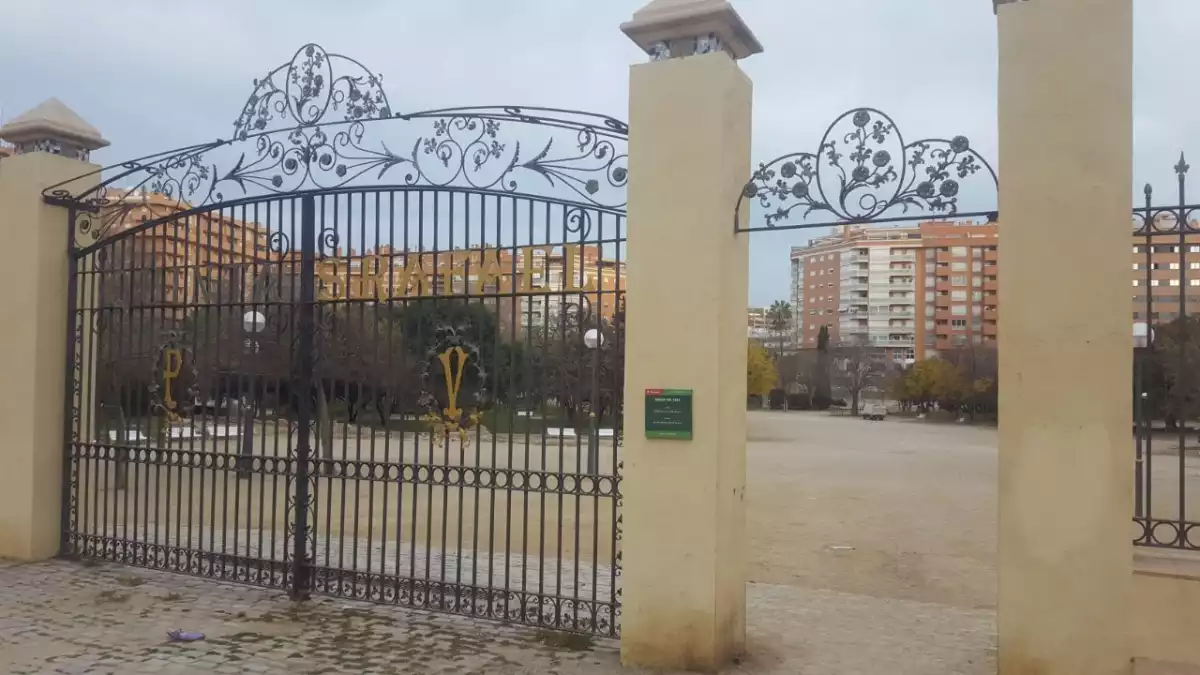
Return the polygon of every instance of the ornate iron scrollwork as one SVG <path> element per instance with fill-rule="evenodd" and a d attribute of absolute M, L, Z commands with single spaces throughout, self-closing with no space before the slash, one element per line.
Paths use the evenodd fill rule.
<path fill-rule="evenodd" d="M 123 230 L 137 214 L 149 224 L 182 210 L 200 209 L 247 198 L 374 184 L 402 187 L 464 188 L 577 199 L 604 208 L 624 208 L 627 178 L 627 124 L 609 116 L 560 109 L 508 106 L 451 108 L 405 113 L 394 113 L 382 88 L 382 77 L 353 59 L 307 43 L 290 60 L 259 79 L 234 124 L 233 137 L 131 160 L 45 189 L 44 195 L 49 202 L 73 205 L 80 211 L 74 228 L 77 247 L 87 247 L 118 226 Z"/>
<path fill-rule="evenodd" d="M 993 167 L 973 149 L 965 135 L 946 139 L 924 139 L 906 144 L 893 119 L 874 108 L 857 108 L 840 115 L 826 130 L 817 152 L 792 152 L 760 165 L 740 195 L 735 213 L 739 215 L 746 201 L 755 200 L 766 211 L 764 227 L 740 227 L 740 218 L 735 220 L 737 231 L 791 227 L 815 227 L 843 223 L 868 222 L 915 211 L 944 216 L 957 215 L 962 183 L 977 175 L 989 178 L 993 192 L 999 185 Z M 815 212 L 833 217 L 819 222 L 788 225 L 783 221 L 806 221 Z"/>

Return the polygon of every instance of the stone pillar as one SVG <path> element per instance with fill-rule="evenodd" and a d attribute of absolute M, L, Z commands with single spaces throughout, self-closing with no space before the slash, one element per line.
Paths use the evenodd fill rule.
<path fill-rule="evenodd" d="M 59 551 L 64 442 L 65 387 L 68 368 L 68 238 L 73 226 L 65 209 L 43 203 L 42 189 L 98 168 L 87 161 L 90 150 L 107 145 L 97 131 L 53 98 L 0 128 L 0 138 L 12 143 L 16 154 L 0 158 L 0 239 L 9 253 L 0 269 L 0 287 L 7 290 L 0 299 L 0 373 L 4 373 L 4 385 L 0 390 L 0 426 L 4 435 L 0 451 L 0 558 L 33 561 L 52 557 Z"/>
<path fill-rule="evenodd" d="M 734 61 L 762 49 L 728 3 L 705 0 L 655 0 L 621 28 L 655 60 L 631 68 L 628 210 L 628 276 L 632 289 L 626 300 L 627 324 L 623 494 L 624 498 L 622 660 L 628 665 L 713 672 L 744 650 L 746 561 L 745 506 L 746 330 L 748 251 L 747 238 L 734 235 L 734 206 L 750 172 L 751 83 Z M 645 430 L 645 391 L 651 389 L 693 389 L 692 440 L 648 440 Z"/>
<path fill-rule="evenodd" d="M 999 49 L 1000 302 L 1005 313 L 1000 332 L 999 650 L 1001 675 L 1107 675 L 1130 672 L 1130 654 L 1126 639 L 1131 578 L 1132 459 L 1130 279 L 1129 275 L 1132 150 L 1132 0 L 1031 0 L 998 3 Z"/>

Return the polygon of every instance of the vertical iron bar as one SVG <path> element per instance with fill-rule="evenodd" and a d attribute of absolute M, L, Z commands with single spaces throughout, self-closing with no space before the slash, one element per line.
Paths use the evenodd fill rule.
<path fill-rule="evenodd" d="M 73 527 L 70 504 L 73 498 L 73 478 L 75 474 L 76 457 L 82 455 L 76 449 L 84 443 L 77 443 L 74 434 L 76 412 L 82 423 L 84 406 L 83 391 L 77 401 L 75 394 L 76 378 L 75 367 L 81 367 L 85 356 L 77 339 L 76 330 L 79 324 L 76 314 L 79 258 L 75 255 L 75 227 L 76 211 L 73 206 L 67 210 L 68 244 L 67 310 L 66 333 L 66 370 L 64 378 L 63 403 L 63 465 L 61 475 L 60 531 L 59 554 L 64 556 L 76 553 L 72 545 Z M 78 440 L 100 447 L 96 438 L 86 438 L 81 431 Z M 96 428 L 95 420 L 91 419 L 92 427 Z M 98 337 L 93 333 L 92 342 Z M 77 345 L 81 348 L 77 354 Z"/>
<path fill-rule="evenodd" d="M 301 268 L 297 354 L 299 361 L 299 375 L 296 390 L 299 399 L 298 430 L 296 457 L 292 564 L 293 568 L 290 595 L 293 600 L 308 599 L 311 589 L 308 550 L 309 483 L 311 454 L 311 402 L 313 379 L 313 350 L 315 299 L 315 255 L 316 241 L 315 204 L 312 195 L 305 195 L 301 202 Z"/>
<path fill-rule="evenodd" d="M 1187 279 L 1186 266 L 1186 233 L 1188 228 L 1186 202 L 1186 165 L 1181 154 L 1178 176 L 1178 207 L 1179 249 L 1178 253 L 1179 267 L 1179 311 L 1176 318 L 1180 336 L 1179 355 L 1179 377 L 1185 381 L 1180 391 L 1187 391 L 1187 381 L 1191 376 L 1187 371 L 1186 350 L 1190 332 L 1185 320 Z M 1186 547 L 1186 452 L 1187 421 L 1185 414 L 1180 414 L 1178 452 L 1178 478 L 1179 482 L 1178 505 L 1179 509 L 1177 523 L 1178 528 L 1177 546 Z"/>

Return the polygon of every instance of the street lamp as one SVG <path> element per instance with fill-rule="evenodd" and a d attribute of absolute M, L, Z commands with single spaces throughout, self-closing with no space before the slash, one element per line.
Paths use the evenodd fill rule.
<path fill-rule="evenodd" d="M 1148 479 L 1144 464 L 1150 452 L 1150 442 L 1151 424 L 1147 421 L 1148 409 L 1148 393 L 1146 389 L 1145 373 L 1150 349 L 1154 339 L 1154 329 L 1144 322 L 1134 322 L 1132 332 L 1134 347 L 1134 379 L 1135 391 L 1139 393 L 1134 400 L 1135 452 L 1135 514 L 1140 517 L 1144 515 L 1145 507 L 1145 484 Z"/>
<path fill-rule="evenodd" d="M 253 406 L 248 402 L 242 403 L 242 392 L 239 392 L 239 398 L 236 403 L 239 414 L 242 439 L 239 450 L 238 471 L 239 475 L 248 475 L 252 465 L 254 422 Z M 249 336 L 257 335 L 266 329 L 266 317 L 260 312 L 252 310 L 246 312 L 243 317 L 243 330 Z M 259 344 L 253 337 L 246 337 L 245 344 L 247 351 L 253 354 L 259 352 Z"/>
<path fill-rule="evenodd" d="M 597 375 L 599 355 L 598 348 L 604 344 L 604 335 L 598 330 L 594 328 L 586 331 L 583 337 L 584 345 L 593 352 L 592 389 L 589 411 L 589 436 L 587 458 L 587 471 L 592 474 L 599 473 L 599 463 L 598 450 L 599 444 L 596 413 L 598 393 L 597 388 Z"/>

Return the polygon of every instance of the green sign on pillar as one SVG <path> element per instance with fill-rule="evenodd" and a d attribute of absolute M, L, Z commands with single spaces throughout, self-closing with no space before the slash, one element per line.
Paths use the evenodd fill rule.
<path fill-rule="evenodd" d="M 693 391 L 689 389 L 646 389 L 645 394 L 645 430 L 647 438 L 660 439 L 691 440 L 693 435 L 692 397 Z"/>

